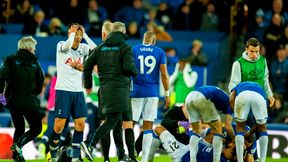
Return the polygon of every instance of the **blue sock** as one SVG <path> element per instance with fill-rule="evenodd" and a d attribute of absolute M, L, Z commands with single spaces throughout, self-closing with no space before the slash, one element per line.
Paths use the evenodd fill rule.
<path fill-rule="evenodd" d="M 83 131 L 79 131 L 75 130 L 74 131 L 72 142 L 73 154 L 73 158 L 79 158 L 80 156 L 80 144 L 83 140 Z"/>
<path fill-rule="evenodd" d="M 41 143 L 45 144 L 46 145 L 48 143 L 49 139 L 50 138 L 44 135 L 41 139 Z"/>
<path fill-rule="evenodd" d="M 50 148 L 51 158 L 56 158 L 57 154 L 57 150 L 59 149 L 60 143 L 60 135 L 62 134 L 59 134 L 54 131 L 53 131 L 52 135 L 51 135 L 49 143 L 50 143 Z"/>
<path fill-rule="evenodd" d="M 52 134 L 49 143 L 50 141 L 50 146 L 53 148 L 57 149 L 59 145 L 60 141 L 60 135 L 62 134 L 59 134 L 54 131 L 53 132 Z"/>

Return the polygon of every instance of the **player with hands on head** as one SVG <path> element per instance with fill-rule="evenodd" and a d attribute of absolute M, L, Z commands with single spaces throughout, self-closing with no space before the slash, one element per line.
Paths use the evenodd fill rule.
<path fill-rule="evenodd" d="M 97 47 L 95 43 L 89 38 L 85 31 L 84 27 L 81 25 L 76 25 L 69 31 L 71 32 L 75 32 L 79 29 L 77 28 L 81 29 L 81 30 L 83 33 L 83 37 L 87 43 L 91 45 L 91 49 L 95 49 L 93 48 Z M 80 71 L 83 71 L 83 63 L 79 62 L 75 59 L 74 59 L 70 62 L 69 63 L 69 64 L 71 67 Z"/>
<path fill-rule="evenodd" d="M 72 141 L 72 146 L 73 150 L 72 155 L 72 162 L 79 161 L 80 153 L 80 144 L 83 140 L 83 133 L 85 126 L 85 122 L 87 115 L 87 110 L 83 91 L 82 78 L 81 66 L 83 66 L 84 56 L 88 56 L 90 50 L 94 49 L 96 45 L 85 33 L 84 29 L 81 25 L 76 23 L 73 23 L 68 26 L 68 39 L 64 41 L 60 41 L 57 45 L 56 63 L 57 73 L 57 79 L 55 87 L 56 91 L 55 111 L 57 114 L 55 118 L 54 125 L 54 129 L 52 134 L 50 138 L 50 145 L 51 161 L 57 161 L 59 155 L 58 155 L 60 136 L 63 130 L 67 120 L 71 115 L 74 121 L 75 126 Z M 83 38 L 85 39 L 87 43 L 81 43 Z"/>

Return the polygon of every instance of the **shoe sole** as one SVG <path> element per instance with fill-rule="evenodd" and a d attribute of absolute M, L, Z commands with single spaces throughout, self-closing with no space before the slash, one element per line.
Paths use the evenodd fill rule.
<path fill-rule="evenodd" d="M 16 154 L 16 158 L 13 160 L 16 162 L 25 162 L 25 160 L 22 154 L 22 153 L 17 150 L 17 146 L 16 146 L 13 144 L 10 148 L 12 152 Z"/>
<path fill-rule="evenodd" d="M 94 160 L 92 155 L 90 153 L 88 149 L 88 148 L 85 143 L 81 142 L 80 147 L 84 152 L 86 156 L 86 157 L 89 161 L 93 161 Z"/>

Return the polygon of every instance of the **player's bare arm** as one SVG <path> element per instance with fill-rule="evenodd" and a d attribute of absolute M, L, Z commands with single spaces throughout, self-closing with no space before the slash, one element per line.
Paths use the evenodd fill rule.
<path fill-rule="evenodd" d="M 165 105 L 164 107 L 165 109 L 168 108 L 168 107 L 170 103 L 169 85 L 169 75 L 167 71 L 167 67 L 166 64 L 161 64 L 160 66 L 161 78 L 163 86 L 165 90 Z"/>

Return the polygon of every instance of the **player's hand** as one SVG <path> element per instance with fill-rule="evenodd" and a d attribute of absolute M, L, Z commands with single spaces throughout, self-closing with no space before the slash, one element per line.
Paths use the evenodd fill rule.
<path fill-rule="evenodd" d="M 189 131 L 190 126 L 190 122 L 188 121 L 178 121 L 178 125 L 179 127 L 183 127 L 185 129 L 185 133 L 188 133 Z"/>
<path fill-rule="evenodd" d="M 92 94 L 92 88 L 88 89 L 85 89 L 86 93 L 88 94 Z"/>
<path fill-rule="evenodd" d="M 76 69 L 76 68 L 78 64 L 79 63 L 75 60 L 72 60 L 74 61 L 70 61 L 68 64 L 73 68 Z"/>
<path fill-rule="evenodd" d="M 81 71 L 85 70 L 84 69 L 84 68 L 83 64 L 79 63 L 76 65 L 76 70 Z"/>
<path fill-rule="evenodd" d="M 170 103 L 170 97 L 168 96 L 165 97 L 165 102 L 164 109 L 167 109 L 169 107 Z"/>
<path fill-rule="evenodd" d="M 7 104 L 7 100 L 4 94 L 0 94 L 0 105 L 6 106 Z"/>
<path fill-rule="evenodd" d="M 269 107 L 272 107 L 274 105 L 275 99 L 272 95 L 269 99 Z"/>
<path fill-rule="evenodd" d="M 76 33 L 76 32 L 79 27 L 78 25 L 72 25 L 69 30 L 70 33 L 73 33 L 71 32 L 75 33 Z"/>
<path fill-rule="evenodd" d="M 83 32 L 83 36 L 86 34 L 85 31 L 84 27 L 81 25 L 79 27 L 82 31 Z"/>

